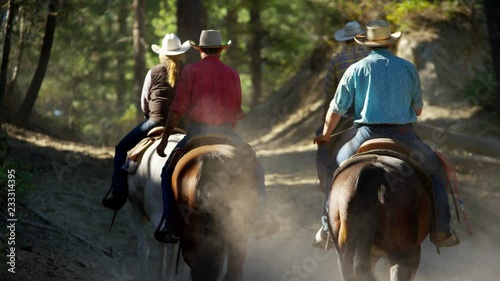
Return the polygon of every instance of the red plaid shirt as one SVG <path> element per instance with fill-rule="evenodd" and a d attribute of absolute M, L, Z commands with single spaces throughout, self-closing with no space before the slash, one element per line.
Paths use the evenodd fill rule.
<path fill-rule="evenodd" d="M 209 56 L 203 59 L 199 62 L 188 65 L 182 71 L 177 86 L 175 98 L 170 110 L 182 114 L 186 113 L 189 119 L 195 122 L 216 126 L 230 123 L 234 126 L 238 120 L 244 116 L 241 107 L 241 86 L 239 76 L 237 72 L 224 64 L 216 57 Z"/>

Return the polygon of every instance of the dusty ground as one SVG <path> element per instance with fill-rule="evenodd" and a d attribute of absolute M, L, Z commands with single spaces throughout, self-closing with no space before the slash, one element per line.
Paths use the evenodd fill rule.
<path fill-rule="evenodd" d="M 107 232 L 112 213 L 101 206 L 100 202 L 111 180 L 112 148 L 91 146 L 61 141 L 6 125 L 7 139 L 10 148 L 9 161 L 30 163 L 36 172 L 34 180 L 38 187 L 17 211 L 18 221 L 18 240 L 21 244 L 17 251 L 16 274 L 6 273 L 7 267 L 3 261 L 0 269 L 3 280 L 29 281 L 78 280 L 110 281 L 115 280 L 135 280 L 137 265 L 134 230 L 130 217 L 131 213 L 129 204 L 119 214 L 112 232 Z M 244 274 L 245 280 L 340 280 L 334 251 L 317 250 L 311 247 L 312 238 L 320 225 L 319 218 L 323 201 L 323 194 L 318 188 L 315 166 L 315 148 L 309 141 L 311 132 L 306 132 L 300 146 L 267 144 L 256 147 L 266 173 L 269 205 L 282 225 L 280 233 L 271 238 L 258 241 L 251 239 Z M 500 182 L 499 165 L 480 163 L 462 158 L 456 165 L 461 190 L 473 230 L 474 236 L 466 236 L 464 224 L 452 223 L 462 241 L 460 246 L 450 249 L 443 249 L 439 256 L 428 241 L 424 242 L 422 259 L 416 280 L 442 281 L 497 280 L 500 273 L 500 229 L 498 212 L 500 208 Z M 159 254 L 152 236 L 153 228 L 149 226 L 148 237 L 152 249 L 150 261 L 152 272 L 156 267 Z M 182 274 L 178 280 L 188 280 L 187 274 Z M 427 116 L 427 121 L 432 122 L 435 116 Z M 17 171 L 18 176 L 22 177 L 24 171 Z M 78 238 L 66 233 L 78 234 Z"/>

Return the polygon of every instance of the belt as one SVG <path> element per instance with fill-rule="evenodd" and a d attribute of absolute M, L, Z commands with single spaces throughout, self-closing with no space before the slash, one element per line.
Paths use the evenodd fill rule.
<path fill-rule="evenodd" d="M 232 123 L 225 123 L 218 125 L 213 125 L 204 123 L 194 122 L 193 123 L 191 120 L 190 125 L 197 126 L 203 128 L 222 128 L 231 129 L 233 127 Z"/>
<path fill-rule="evenodd" d="M 355 126 L 357 128 L 364 126 L 366 127 L 379 129 L 380 128 L 391 128 L 408 125 L 410 124 L 389 124 L 385 123 L 381 124 L 369 124 L 359 123 L 355 123 L 354 127 Z"/>

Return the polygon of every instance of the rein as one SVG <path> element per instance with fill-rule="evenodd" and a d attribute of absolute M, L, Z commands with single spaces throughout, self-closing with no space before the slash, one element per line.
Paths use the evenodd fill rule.
<path fill-rule="evenodd" d="M 351 126 L 351 127 L 342 131 L 335 133 L 329 136 L 332 137 L 337 136 L 351 130 L 356 128 L 355 126 Z"/>

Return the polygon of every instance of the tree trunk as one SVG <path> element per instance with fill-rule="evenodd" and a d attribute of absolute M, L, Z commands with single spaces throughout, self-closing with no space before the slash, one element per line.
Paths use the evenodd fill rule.
<path fill-rule="evenodd" d="M 116 103 L 117 109 L 122 110 L 124 109 L 125 99 L 126 86 L 125 69 L 127 57 L 126 54 L 121 46 L 124 44 L 120 43 L 119 52 L 117 59 L 117 83 L 115 88 L 116 90 L 116 94 L 117 98 Z M 127 34 L 127 25 L 128 5 L 124 4 L 119 8 L 118 16 L 119 32 L 122 35 Z"/>
<path fill-rule="evenodd" d="M 19 39 L 18 52 L 13 70 L 12 77 L 7 90 L 5 94 L 9 96 L 12 95 L 16 85 L 19 71 L 19 66 L 20 68 L 23 53 L 25 44 L 25 18 L 26 12 L 24 7 L 20 7 L 19 14 L 20 25 L 19 30 Z"/>
<path fill-rule="evenodd" d="M 500 102 L 500 48 L 499 50 L 500 42 L 500 5 L 498 0 L 484 0 L 485 11 L 488 25 L 489 35 L 492 54 L 493 60 L 494 72 L 495 70 L 497 84 L 496 89 L 497 99 L 495 100 Z"/>
<path fill-rule="evenodd" d="M 146 73 L 145 58 L 145 50 L 143 42 L 144 34 L 144 8 L 145 0 L 134 0 L 133 3 L 134 12 L 135 12 L 133 28 L 133 38 L 134 58 L 135 62 L 134 71 L 134 93 L 138 100 L 140 99 L 144 78 Z M 142 114 L 139 109 L 138 114 L 138 118 L 142 118 Z"/>
<path fill-rule="evenodd" d="M 458 133 L 450 132 L 445 129 L 422 123 L 417 123 L 414 128 L 419 137 L 429 140 L 429 143 L 433 143 L 442 144 L 450 148 L 464 150 L 470 152 L 500 159 L 500 141 L 484 137 L 471 136 Z"/>
<path fill-rule="evenodd" d="M 16 5 L 13 0 L 9 1 L 9 8 L 6 21 L 7 21 L 5 29 L 5 37 L 3 49 L 2 60 L 0 74 L 0 106 L 3 105 L 3 99 L 5 95 L 7 78 L 8 66 L 10 51 L 11 42 L 12 26 L 13 21 L 14 17 L 14 12 L 16 8 Z"/>
<path fill-rule="evenodd" d="M 256 0 L 251 3 L 250 14 L 250 24 L 251 34 L 252 38 L 250 42 L 249 51 L 251 59 L 250 65 L 250 69 L 252 85 L 252 90 L 251 103 L 250 107 L 253 109 L 259 102 L 261 96 L 262 72 L 261 66 L 262 62 L 261 53 L 261 41 L 263 36 L 262 27 L 260 19 L 260 0 Z"/>
<path fill-rule="evenodd" d="M 38 64 L 24 100 L 19 110 L 19 119 L 22 124 L 26 124 L 32 111 L 44 78 L 48 65 L 52 46 L 54 37 L 54 33 L 56 25 L 57 13 L 59 6 L 59 2 L 56 0 L 51 0 L 49 3 L 49 11 L 47 16 L 47 20 L 45 28 L 45 32 L 40 53 Z"/>
<path fill-rule="evenodd" d="M 207 15 L 202 0 L 177 0 L 177 34 L 183 43 L 186 40 L 192 40 L 199 44 L 199 37 L 202 30 L 206 28 L 206 24 Z M 200 60 L 199 52 L 191 48 L 186 54 L 186 64 L 192 63 Z"/>
<path fill-rule="evenodd" d="M 238 60 L 239 60 L 238 37 L 238 8 L 230 6 L 232 7 L 227 7 L 226 23 L 227 29 L 227 33 L 228 39 L 232 40 L 232 46 L 226 50 L 227 63 L 236 69 L 237 65 L 239 65 Z"/>

